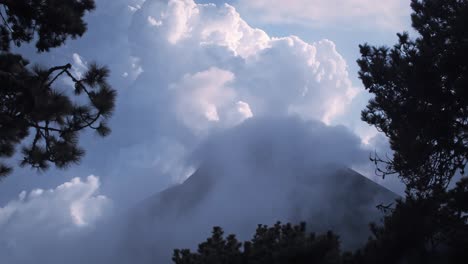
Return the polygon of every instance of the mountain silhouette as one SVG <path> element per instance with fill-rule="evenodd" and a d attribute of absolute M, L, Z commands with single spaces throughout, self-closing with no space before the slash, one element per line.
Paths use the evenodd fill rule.
<path fill-rule="evenodd" d="M 358 138 L 341 126 L 331 127 L 319 122 L 304 122 L 300 120 L 288 118 L 248 120 L 231 129 L 210 137 L 211 139 L 194 152 L 194 163 L 199 164 L 193 174 L 182 183 L 173 186 L 146 199 L 131 211 L 126 240 L 131 241 L 132 255 L 143 255 L 149 251 L 154 255 L 148 257 L 148 263 L 157 259 L 164 263 L 169 263 L 173 248 L 194 248 L 209 236 L 213 226 L 221 226 L 227 234 L 235 234 L 240 241 L 250 240 L 259 224 L 272 225 L 278 221 L 295 223 L 306 222 L 309 231 L 320 233 L 331 230 L 339 235 L 344 249 L 354 249 L 366 241 L 370 234 L 369 223 L 379 221 L 383 214 L 375 207 L 380 204 L 388 205 L 394 201 L 397 195 L 353 170 L 349 169 L 349 164 L 363 162 L 368 154 L 358 146 L 362 143 Z"/>
<path fill-rule="evenodd" d="M 280 181 L 267 181 L 263 178 L 245 183 L 234 181 L 223 182 L 222 171 L 206 165 L 196 171 L 181 184 L 169 188 L 148 198 L 137 207 L 132 214 L 132 227 L 129 236 L 136 236 L 143 244 L 134 247 L 135 255 L 151 249 L 155 254 L 152 258 L 169 260 L 173 248 L 192 248 L 209 236 L 211 226 L 222 226 L 227 233 L 234 233 L 242 240 L 249 240 L 258 224 L 272 224 L 277 221 L 297 223 L 305 221 L 310 232 L 323 232 L 331 230 L 339 234 L 344 248 L 353 249 L 361 245 L 370 235 L 368 224 L 372 221 L 378 221 L 383 214 L 375 207 L 380 204 L 390 204 L 399 196 L 353 170 L 344 167 L 326 166 L 319 169 L 320 173 L 314 177 L 306 177 L 302 175 L 293 178 L 294 183 L 286 186 Z"/>

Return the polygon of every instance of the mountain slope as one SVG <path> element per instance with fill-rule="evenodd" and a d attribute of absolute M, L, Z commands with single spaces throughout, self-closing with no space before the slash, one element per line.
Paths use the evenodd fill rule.
<path fill-rule="evenodd" d="M 143 255 L 149 251 L 155 255 L 148 256 L 149 264 L 156 259 L 169 263 L 171 253 L 174 248 L 193 248 L 208 237 L 213 226 L 222 226 L 226 234 L 235 233 L 241 241 L 251 239 L 258 224 L 273 225 L 276 221 L 297 223 L 306 220 L 309 231 L 320 232 L 332 230 L 340 235 L 344 249 L 351 249 L 361 245 L 370 235 L 368 224 L 372 221 L 378 221 L 381 215 L 376 205 L 392 203 L 398 196 L 347 167 L 356 164 L 362 164 L 367 161 L 367 151 L 361 148 L 361 140 L 342 126 L 328 126 L 319 122 L 304 122 L 295 118 L 257 119 L 252 118 L 235 127 L 213 135 L 193 153 L 194 161 L 199 163 L 198 169 L 184 182 L 150 197 L 136 207 L 130 214 L 131 221 L 128 226 L 128 235 L 126 239 L 133 248 L 132 255 Z"/>
<path fill-rule="evenodd" d="M 154 254 L 153 258 L 168 260 L 173 248 L 192 248 L 208 237 L 213 226 L 222 226 L 227 233 L 235 233 L 242 240 L 250 239 L 258 224 L 272 224 L 277 221 L 298 223 L 306 220 L 310 231 L 321 232 L 332 230 L 340 235 L 344 248 L 351 249 L 361 245 L 370 235 L 368 225 L 370 221 L 378 221 L 381 215 L 376 206 L 393 202 L 397 195 L 354 171 L 343 167 L 328 166 L 308 173 L 297 173 L 293 171 L 285 179 L 272 179 L 261 176 L 257 179 L 246 182 L 247 178 L 240 177 L 235 180 L 223 178 L 223 171 L 206 166 L 202 166 L 183 183 L 156 194 L 142 202 L 132 214 L 133 224 L 129 235 L 138 237 L 142 244 L 135 247 L 135 253 L 153 250 Z"/>

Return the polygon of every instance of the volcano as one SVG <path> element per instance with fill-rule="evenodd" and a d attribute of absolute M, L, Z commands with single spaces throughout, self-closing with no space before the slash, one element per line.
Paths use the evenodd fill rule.
<path fill-rule="evenodd" d="M 383 214 L 376 208 L 380 204 L 391 204 L 399 196 L 353 170 L 343 167 L 331 167 L 321 168 L 319 176 L 311 177 L 300 176 L 294 177 L 294 184 L 260 177 L 246 185 L 238 181 L 226 181 L 222 176 L 222 171 L 204 165 L 181 184 L 174 186 L 152 196 L 140 204 L 133 214 L 132 236 L 136 235 L 139 239 L 147 237 L 146 246 L 138 246 L 135 253 L 152 249 L 154 253 L 153 259 L 166 259 L 168 263 L 173 248 L 193 248 L 208 237 L 213 226 L 222 226 L 226 233 L 235 233 L 240 240 L 250 240 L 258 224 L 273 224 L 277 221 L 295 223 L 306 222 L 309 232 L 324 232 L 331 230 L 340 235 L 343 248 L 350 250 L 358 247 L 364 243 L 370 235 L 369 223 L 379 221 Z M 153 237 L 163 238 L 161 246 L 153 247 Z"/>
<path fill-rule="evenodd" d="M 361 142 L 341 127 L 330 127 L 317 123 L 305 126 L 301 122 L 287 121 L 274 122 L 258 120 L 254 123 L 246 123 L 218 137 L 214 136 L 212 140 L 195 153 L 200 160 L 198 169 L 182 183 L 175 185 L 144 200 L 131 212 L 131 222 L 128 234 L 130 241 L 139 241 L 133 247 L 134 255 L 142 255 L 149 250 L 155 254 L 149 257 L 148 263 L 160 258 L 162 263 L 169 263 L 173 248 L 194 248 L 209 236 L 213 226 L 221 226 L 227 234 L 235 234 L 240 241 L 250 240 L 259 224 L 271 225 L 279 221 L 283 223 L 289 222 L 295 224 L 305 221 L 309 232 L 321 233 L 330 230 L 338 234 L 345 250 L 351 250 L 362 245 L 370 235 L 369 222 L 379 222 L 383 214 L 376 208 L 380 204 L 390 205 L 399 196 L 353 170 L 347 164 L 357 161 L 359 155 L 364 156 L 356 146 Z"/>

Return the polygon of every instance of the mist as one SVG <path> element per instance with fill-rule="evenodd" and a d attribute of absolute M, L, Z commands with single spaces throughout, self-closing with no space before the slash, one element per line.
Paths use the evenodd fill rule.
<path fill-rule="evenodd" d="M 347 172 L 347 167 L 367 161 L 367 151 L 361 148 L 360 139 L 343 126 L 328 126 L 318 121 L 305 121 L 292 117 L 271 118 L 252 118 L 235 127 L 215 133 L 196 148 L 186 161 L 196 168 L 193 175 L 180 185 L 176 185 L 160 193 L 156 193 L 125 211 L 112 211 L 109 199 L 95 194 L 98 187 L 97 177 L 90 177 L 87 182 L 74 182 L 57 187 L 56 192 L 66 187 L 73 188 L 73 184 L 91 184 L 95 188 L 87 193 L 85 186 L 79 186 L 85 194 L 77 201 L 86 201 L 96 207 L 81 213 L 77 221 L 92 223 L 92 226 L 81 226 L 82 230 L 67 230 L 66 225 L 57 236 L 44 235 L 52 232 L 43 226 L 38 231 L 25 233 L 17 245 L 9 244 L 5 247 L 8 263 L 33 263 L 35 259 L 45 260 L 49 263 L 79 263 L 85 259 L 87 263 L 127 263 L 131 262 L 146 263 L 169 263 L 173 248 L 195 248 L 198 243 L 208 237 L 213 226 L 222 226 L 227 233 L 235 233 L 241 241 L 250 239 L 258 224 L 273 224 L 278 221 L 297 223 L 304 221 L 308 223 L 310 232 L 324 232 L 331 229 L 341 235 L 344 248 L 351 249 L 363 243 L 369 234 L 367 222 L 378 221 L 380 215 L 375 205 L 391 202 L 397 196 L 379 186 L 361 184 L 353 187 L 356 175 Z M 17 202 L 26 204 L 15 213 L 26 214 L 36 198 L 30 194 Z M 10 218 L 10 223 L 3 224 L 3 232 L 14 232 L 15 225 L 20 225 L 14 218 Z M 29 255 L 14 254 L 24 247 L 28 248 Z M 35 228 L 45 223 L 44 219 L 36 223 Z M 93 212 L 100 212 L 102 217 L 93 216 Z"/>
<path fill-rule="evenodd" d="M 258 224 L 273 224 L 277 221 L 297 223 L 304 221 L 309 223 L 309 231 L 324 232 L 332 228 L 341 234 L 346 248 L 351 249 L 366 241 L 368 234 L 368 221 L 378 221 L 380 215 L 375 205 L 390 202 L 398 196 L 374 184 L 366 185 L 364 181 L 355 187 L 357 174 L 349 173 L 347 167 L 367 161 L 367 152 L 360 147 L 360 140 L 343 126 L 331 127 L 316 121 L 304 122 L 297 118 L 286 117 L 277 118 L 249 119 L 239 126 L 215 135 L 194 152 L 193 160 L 198 164 L 198 169 L 184 184 L 169 189 L 146 200 L 132 213 L 136 227 L 131 226 L 128 231 L 131 238 L 146 243 L 139 249 L 155 248 L 154 253 L 169 262 L 171 247 L 192 248 L 209 235 L 212 226 L 222 225 L 226 233 L 234 233 L 242 240 L 250 239 Z M 166 252 L 161 252 L 151 245 L 161 243 Z M 132 256 L 142 256 L 145 250 L 137 250 Z"/>
<path fill-rule="evenodd" d="M 227 233 L 234 233 L 242 240 L 250 239 L 258 224 L 272 224 L 277 221 L 298 223 L 306 220 L 310 231 L 322 232 L 332 228 L 341 236 L 344 248 L 353 248 L 368 237 L 368 221 L 378 221 L 380 215 L 375 206 L 393 199 L 396 195 L 349 169 L 353 168 L 373 179 L 373 166 L 368 161 L 369 152 L 376 150 L 387 152 L 385 140 L 363 128 L 338 121 L 355 118 L 360 112 L 350 107 L 363 90 L 354 86 L 349 76 L 347 63 L 332 40 L 325 39 L 309 42 L 295 36 L 276 37 L 248 24 L 232 5 L 198 4 L 191 0 L 163 1 L 121 1 L 99 0 L 96 12 L 88 16 L 89 30 L 83 37 L 51 52 L 51 58 L 35 54 L 27 47 L 21 47 L 39 62 L 52 65 L 72 61 L 74 71 L 82 72 L 93 59 L 109 66 L 112 73 L 111 82 L 118 90 L 116 111 L 110 123 L 113 133 L 103 141 L 90 134 L 82 134 L 81 143 L 87 153 L 81 164 L 66 171 L 52 170 L 40 174 L 28 169 L 17 169 L 17 174 L 0 182 L 0 254 L 2 262 L 15 264 L 32 263 L 169 263 L 173 248 L 194 248 L 209 235 L 213 226 L 222 226 Z M 370 144 L 363 144 L 363 137 L 370 138 Z"/>

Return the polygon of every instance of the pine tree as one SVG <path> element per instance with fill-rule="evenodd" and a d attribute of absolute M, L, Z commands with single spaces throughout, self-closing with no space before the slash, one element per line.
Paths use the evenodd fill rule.
<path fill-rule="evenodd" d="M 361 251 L 356 253 L 355 263 L 466 263 L 468 243 L 468 209 L 466 205 L 468 200 L 468 179 L 463 176 L 454 189 L 449 185 L 457 172 L 464 173 L 468 158 L 468 34 L 466 27 L 468 23 L 468 0 L 412 0 L 412 26 L 419 34 L 413 41 L 407 33 L 398 34 L 398 43 L 391 48 L 383 47 L 372 47 L 366 44 L 360 46 L 361 57 L 358 61 L 360 68 L 359 75 L 365 87 L 374 97 L 362 112 L 362 119 L 384 133 L 389 138 L 391 147 L 394 152 L 393 158 L 384 160 L 377 156 L 373 158 L 377 165 L 384 164 L 384 168 L 377 168 L 384 175 L 397 173 L 407 186 L 406 197 L 389 210 L 383 220 L 382 225 L 371 225 L 373 236 Z"/>
<path fill-rule="evenodd" d="M 238 242 L 234 234 L 224 238 L 223 231 L 220 227 L 214 227 L 212 236 L 198 246 L 198 251 L 193 253 L 189 249 L 180 250 L 178 249 L 174 250 L 173 261 L 177 264 L 258 264 L 318 263 L 329 264 L 335 264 L 342 263 L 340 248 L 338 237 L 331 232 L 317 236 L 306 231 L 305 222 L 299 225 L 283 224 L 279 222 L 273 226 L 259 225 L 252 240 L 242 243 Z"/>
<path fill-rule="evenodd" d="M 28 165 L 40 169 L 46 169 L 52 164 L 62 169 L 72 163 L 78 163 L 85 152 L 78 145 L 79 132 L 85 129 L 95 129 L 100 136 L 107 136 L 110 132 L 107 122 L 113 111 L 116 93 L 108 83 L 109 70 L 105 67 L 92 63 L 81 79 L 72 74 L 70 64 L 47 68 L 35 65 L 31 66 L 27 59 L 10 51 L 11 44 L 18 46 L 34 41 L 38 52 L 46 52 L 65 43 L 68 38 L 74 38 L 82 36 L 86 30 L 86 24 L 83 20 L 84 15 L 95 8 L 94 0 L 40 0 L 0 0 L 1 23 L 0 28 L 0 105 L 0 158 L 8 158 L 13 156 L 18 145 L 29 140 L 30 142 L 22 147 L 23 158 L 20 165 L 24 166 Z M 74 84 L 74 94 L 67 93 L 55 82 L 61 77 L 69 78 Z M 0 162 L 0 177 L 11 173 L 12 167 Z"/>
<path fill-rule="evenodd" d="M 414 12 L 411 17 L 413 27 L 420 35 L 412 41 L 407 33 L 398 34 L 398 43 L 391 48 L 385 47 L 372 47 L 366 44 L 360 46 L 361 57 L 358 61 L 360 68 L 359 75 L 365 87 L 374 97 L 362 112 L 362 119 L 384 133 L 389 139 L 394 155 L 392 159 L 385 160 L 375 156 L 373 161 L 385 163 L 385 167 L 379 170 L 383 175 L 397 173 L 410 189 L 421 193 L 429 193 L 437 189 L 445 189 L 456 172 L 464 172 L 468 157 L 468 34 L 466 27 L 468 23 L 468 1 L 452 0 L 412 0 L 411 5 Z"/>

